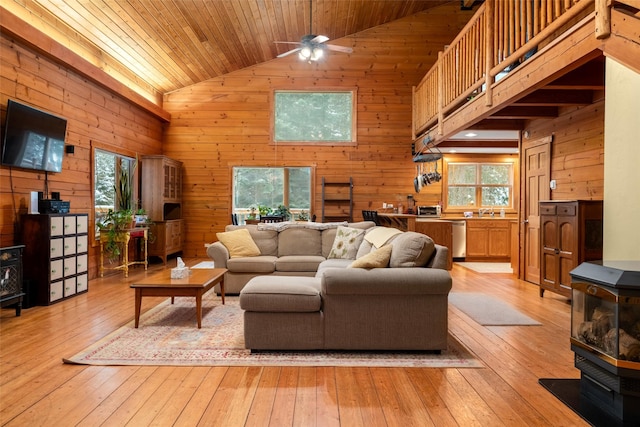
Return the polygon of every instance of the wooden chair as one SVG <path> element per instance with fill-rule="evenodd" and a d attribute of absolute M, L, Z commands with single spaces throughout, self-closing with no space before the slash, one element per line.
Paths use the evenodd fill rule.
<path fill-rule="evenodd" d="M 363 210 L 362 213 L 364 221 L 373 221 L 376 225 L 380 225 L 379 222 L 378 215 L 377 211 L 365 210 Z"/>

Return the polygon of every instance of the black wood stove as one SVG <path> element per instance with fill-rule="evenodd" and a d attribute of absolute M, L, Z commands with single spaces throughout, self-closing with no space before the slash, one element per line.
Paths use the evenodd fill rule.
<path fill-rule="evenodd" d="M 640 261 L 599 261 L 582 263 L 570 273 L 572 278 L 571 331 L 570 343 L 575 355 L 575 366 L 582 372 L 579 384 L 580 397 L 588 403 L 594 405 L 607 414 L 627 424 L 640 425 Z"/>

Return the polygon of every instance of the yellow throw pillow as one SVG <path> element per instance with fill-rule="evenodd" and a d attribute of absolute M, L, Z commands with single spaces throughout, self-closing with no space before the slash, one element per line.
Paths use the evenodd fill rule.
<path fill-rule="evenodd" d="M 356 260 L 348 266 L 351 268 L 384 268 L 388 267 L 392 251 L 392 245 L 386 245 Z"/>
<path fill-rule="evenodd" d="M 251 237 L 250 232 L 246 229 L 238 229 L 232 231 L 215 233 L 218 239 L 228 250 L 231 258 L 259 256 L 261 254 L 259 249 Z"/>

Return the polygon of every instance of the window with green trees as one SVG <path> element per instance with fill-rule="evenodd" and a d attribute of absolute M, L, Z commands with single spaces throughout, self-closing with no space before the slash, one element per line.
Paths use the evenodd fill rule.
<path fill-rule="evenodd" d="M 253 207 L 256 212 L 262 207 L 274 211 L 280 206 L 286 206 L 294 214 L 298 214 L 303 211 L 310 212 L 311 208 L 311 193 L 312 167 L 233 167 L 233 213 L 240 214 L 248 214 Z"/>
<path fill-rule="evenodd" d="M 274 91 L 274 142 L 317 142 L 350 143 L 356 141 L 355 130 L 355 91 Z"/>
<path fill-rule="evenodd" d="M 133 194 L 130 194 L 131 200 L 119 200 L 116 190 L 117 181 L 123 170 L 127 171 L 127 176 L 133 176 L 135 161 L 136 159 L 97 148 L 94 151 L 94 203 L 95 223 L 97 224 L 107 213 L 109 209 L 118 210 L 121 206 L 128 205 L 129 209 L 133 209 L 136 205 L 133 199 Z M 100 233 L 96 225 L 96 236 Z"/>
<path fill-rule="evenodd" d="M 513 196 L 513 163 L 463 163 L 449 162 L 447 170 L 447 208 L 487 208 L 491 207 L 504 208 L 511 208 Z"/>

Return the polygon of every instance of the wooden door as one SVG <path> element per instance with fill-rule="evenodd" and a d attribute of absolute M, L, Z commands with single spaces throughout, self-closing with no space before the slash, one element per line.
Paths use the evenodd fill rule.
<path fill-rule="evenodd" d="M 550 179 L 551 145 L 552 137 L 550 136 L 535 141 L 523 143 L 522 165 L 523 185 L 522 216 L 524 218 L 523 231 L 524 263 L 524 280 L 540 285 L 540 224 L 539 201 L 550 199 L 550 192 L 549 183 Z"/>

